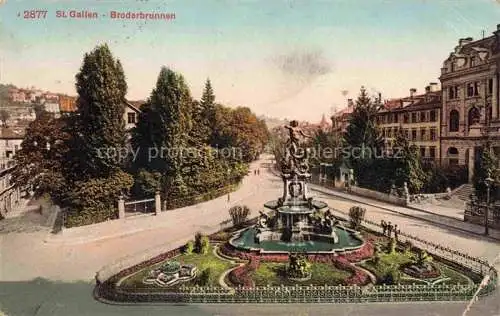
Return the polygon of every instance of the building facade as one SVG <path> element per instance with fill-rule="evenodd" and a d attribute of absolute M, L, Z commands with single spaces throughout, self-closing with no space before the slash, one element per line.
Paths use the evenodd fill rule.
<path fill-rule="evenodd" d="M 0 159 L 6 159 L 13 158 L 16 152 L 21 149 L 21 144 L 23 140 L 25 135 L 25 131 L 26 127 L 4 127 L 0 129 Z"/>
<path fill-rule="evenodd" d="M 431 83 L 425 89 L 425 94 L 415 95 L 417 89 L 411 89 L 409 97 L 399 99 L 395 99 L 384 102 L 383 108 L 378 112 L 377 119 L 377 124 L 381 132 L 387 147 L 392 147 L 398 132 L 403 132 L 410 144 L 416 146 L 420 153 L 420 157 L 428 161 L 439 163 L 440 157 L 440 126 L 441 92 L 438 88 L 437 83 Z"/>
<path fill-rule="evenodd" d="M 493 35 L 479 40 L 468 38 L 460 39 L 458 44 L 443 64 L 440 77 L 443 93 L 441 125 L 441 155 L 445 164 L 452 165 L 467 165 L 469 172 L 469 181 L 471 181 L 474 173 L 475 165 L 480 158 L 482 148 L 488 144 L 493 147 L 496 153 L 500 155 L 500 125 L 499 92 L 500 46 L 500 23 Z"/>
<path fill-rule="evenodd" d="M 21 199 L 21 192 L 17 187 L 12 184 L 11 179 L 12 171 L 15 166 L 13 159 L 0 158 L 0 218 L 4 217 L 10 212 L 18 206 Z"/>

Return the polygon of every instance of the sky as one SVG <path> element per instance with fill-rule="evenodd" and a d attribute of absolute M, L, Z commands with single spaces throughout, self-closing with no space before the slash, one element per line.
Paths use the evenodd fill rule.
<path fill-rule="evenodd" d="M 442 64 L 462 37 L 482 38 L 482 31 L 489 37 L 500 22 L 500 0 L 268 0 L 181 0 L 177 1 L 133 0 L 0 0 L 0 83 L 14 83 L 20 87 L 34 86 L 45 90 L 75 95 L 74 78 L 80 67 L 84 54 L 99 44 L 107 43 L 115 56 L 122 62 L 129 87 L 127 97 L 131 100 L 145 99 L 150 95 L 161 67 L 166 66 L 184 75 L 195 98 L 200 98 L 206 78 L 210 78 L 218 102 L 231 106 L 249 106 L 255 113 L 281 118 L 320 121 L 322 114 L 329 116 L 333 110 L 345 108 L 347 98 L 356 98 L 362 85 L 374 96 L 380 92 L 384 99 L 407 96 L 411 87 L 422 93 L 429 82 L 438 82 Z M 114 20 L 109 17 L 112 10 L 122 12 L 175 13 L 175 20 Z M 56 18 L 56 11 L 97 11 L 99 19 Z M 47 10 L 46 18 L 24 19 L 24 10 Z"/>

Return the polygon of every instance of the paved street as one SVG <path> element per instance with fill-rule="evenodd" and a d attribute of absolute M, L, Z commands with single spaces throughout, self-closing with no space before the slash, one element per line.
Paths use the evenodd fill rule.
<path fill-rule="evenodd" d="M 461 315 L 467 303 L 434 303 L 331 305 L 239 305 L 147 306 L 111 306 L 94 301 L 91 294 L 95 272 L 102 267 L 126 256 L 176 241 L 182 241 L 193 236 L 196 231 L 214 228 L 227 218 L 229 205 L 226 196 L 195 206 L 169 212 L 160 216 L 141 218 L 135 222 L 146 230 L 129 235 L 88 242 L 71 242 L 72 236 L 68 236 L 68 242 L 49 241 L 47 231 L 22 232 L 11 231 L 0 234 L 0 309 L 8 315 L 145 315 L 343 315 Z M 367 218 L 377 221 L 383 219 L 390 221 L 409 233 L 491 260 L 500 252 L 500 242 L 486 239 L 479 236 L 432 224 L 431 222 L 405 216 L 376 207 L 364 205 L 367 209 Z M 279 198 L 281 191 L 281 181 L 261 167 L 260 176 L 249 175 L 239 190 L 231 195 L 231 204 L 238 203 L 249 205 L 255 216 L 265 201 Z M 493 295 L 476 303 L 468 315 L 500 315 L 500 302 Z M 345 213 L 352 205 L 359 205 L 351 200 L 312 191 L 333 208 Z M 161 220 L 162 224 L 151 224 Z M 265 161 L 259 161 L 254 167 Z"/>

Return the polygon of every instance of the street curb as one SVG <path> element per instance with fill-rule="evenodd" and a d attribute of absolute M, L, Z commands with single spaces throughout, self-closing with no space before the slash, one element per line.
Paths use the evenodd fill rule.
<path fill-rule="evenodd" d="M 330 190 L 328 189 L 320 188 L 316 188 L 311 186 L 310 189 L 316 191 L 321 192 L 321 193 L 338 197 L 348 200 L 356 202 L 362 204 L 367 205 L 388 211 L 404 216 L 432 223 L 451 229 L 482 237 L 486 239 L 490 239 L 496 241 L 500 241 L 500 238 L 489 236 L 485 236 L 482 234 L 454 226 L 424 218 L 417 216 L 411 215 L 392 209 L 380 205 L 376 205 L 371 203 L 359 201 L 353 198 L 345 197 L 331 192 L 323 191 L 324 190 Z M 437 216 L 442 216 L 437 214 L 429 212 L 425 212 Z M 422 210 L 417 210 L 420 211 Z"/>

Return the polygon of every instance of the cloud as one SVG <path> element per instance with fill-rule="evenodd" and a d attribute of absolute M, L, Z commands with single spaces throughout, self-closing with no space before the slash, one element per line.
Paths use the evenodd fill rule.
<path fill-rule="evenodd" d="M 286 54 L 276 56 L 273 60 L 276 67 L 285 75 L 308 80 L 316 78 L 316 77 L 330 73 L 332 70 L 331 62 L 324 57 L 322 51 L 318 50 L 310 50 L 306 51 L 293 51 Z"/>
<path fill-rule="evenodd" d="M 267 104 L 278 103 L 291 98 L 295 97 L 320 77 L 329 74 L 333 72 L 333 64 L 331 60 L 325 57 L 322 50 L 308 48 L 310 49 L 292 50 L 283 54 L 279 54 L 269 59 L 273 68 L 277 71 L 278 77 L 276 83 L 275 98 Z"/>

